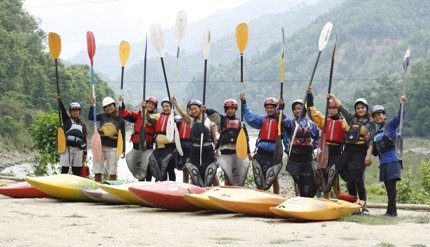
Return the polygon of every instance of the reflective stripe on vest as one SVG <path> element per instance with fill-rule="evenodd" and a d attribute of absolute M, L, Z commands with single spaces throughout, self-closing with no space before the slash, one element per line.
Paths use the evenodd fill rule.
<path fill-rule="evenodd" d="M 181 121 L 179 128 L 179 135 L 181 140 L 189 140 L 190 138 L 190 127 L 185 121 Z"/>

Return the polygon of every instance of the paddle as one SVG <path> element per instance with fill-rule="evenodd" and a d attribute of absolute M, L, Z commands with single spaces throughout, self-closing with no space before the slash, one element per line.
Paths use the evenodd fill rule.
<path fill-rule="evenodd" d="M 397 130 L 397 134 L 395 142 L 395 147 L 396 157 L 400 160 L 402 160 L 403 152 L 403 140 L 402 135 L 403 119 L 404 107 L 404 103 L 402 100 L 400 108 L 400 118 L 399 125 Z M 404 71 L 403 84 L 402 95 L 404 96 L 406 93 L 406 85 L 409 62 L 410 51 L 408 48 L 403 59 L 403 67 Z"/>
<path fill-rule="evenodd" d="M 160 24 L 157 23 L 150 26 L 150 34 L 152 43 L 154 47 L 159 53 L 162 66 L 163 73 L 167 91 L 168 97 L 170 102 L 170 92 L 167 78 L 165 68 L 163 56 L 164 56 L 164 37 L 162 29 Z"/>
<path fill-rule="evenodd" d="M 139 132 L 139 148 L 142 152 L 146 150 L 146 131 L 145 133 L 146 117 L 147 112 L 146 107 L 142 109 L 142 123 Z M 143 101 L 145 101 L 146 97 L 146 83 L 147 63 L 147 35 L 146 33 L 145 40 L 145 44 L 144 61 L 143 80 Z"/>
<path fill-rule="evenodd" d="M 331 22 L 327 22 L 321 31 L 318 44 L 319 50 L 317 58 L 315 63 L 313 69 L 309 82 L 309 86 L 311 86 L 313 81 L 313 80 L 316 70 L 320 57 L 322 51 L 326 46 L 328 42 L 332 28 L 333 26 Z M 306 109 L 305 107 L 307 99 L 307 95 L 306 93 L 305 97 L 302 114 L 301 113 L 301 118 L 304 118 L 306 114 Z"/>
<path fill-rule="evenodd" d="M 236 28 L 236 40 L 237 44 L 240 54 L 241 62 L 241 66 L 240 70 L 241 74 L 241 83 L 243 83 L 243 54 L 245 50 L 247 44 L 248 38 L 248 27 L 246 23 L 240 23 Z M 237 156 L 241 159 L 245 159 L 247 157 L 248 151 L 248 144 L 245 133 L 244 129 L 243 118 L 243 112 L 241 109 L 241 128 L 238 135 L 236 143 L 236 152 Z"/>
<path fill-rule="evenodd" d="M 91 139 L 91 147 L 94 161 L 97 160 L 101 160 L 102 158 L 102 149 L 101 138 L 99 133 L 97 129 L 96 118 L 96 105 L 94 102 L 93 109 L 93 127 L 94 127 L 93 131 L 93 135 Z M 94 68 L 93 63 L 94 65 L 94 57 L 96 49 L 96 47 L 94 35 L 91 31 L 88 31 L 86 35 L 87 43 L 87 49 L 90 61 L 91 67 L 92 94 L 92 95 L 95 100 L 95 87 Z"/>
<path fill-rule="evenodd" d="M 275 145 L 275 150 L 273 158 L 273 163 L 274 165 L 278 164 L 282 164 L 283 152 L 281 124 L 282 120 L 283 110 L 281 109 L 279 113 L 278 124 L 278 133 Z M 279 68 L 280 90 L 280 98 L 283 99 L 283 93 L 284 75 L 285 53 L 285 37 L 284 30 L 282 27 L 282 47 L 281 54 L 279 62 Z"/>
<path fill-rule="evenodd" d="M 130 46 L 128 42 L 126 41 L 121 41 L 119 48 L 119 55 L 121 67 L 121 84 L 120 88 L 121 92 L 120 93 L 122 97 L 123 95 L 123 89 L 124 75 L 125 65 L 127 62 L 129 57 L 130 51 Z M 122 132 L 120 129 L 118 133 L 117 146 L 117 157 L 119 157 L 123 154 L 123 150 L 124 146 Z M 121 101 L 120 104 L 121 106 Z"/>
<path fill-rule="evenodd" d="M 60 92 L 59 87 L 58 64 L 58 59 L 61 52 L 61 40 L 60 36 L 56 33 L 50 32 L 48 35 L 48 40 L 50 52 L 51 56 L 54 58 L 55 64 L 56 81 L 57 93 L 59 96 Z M 63 127 L 61 112 L 60 101 L 58 98 L 57 102 L 58 106 L 59 124 L 58 128 L 57 129 L 57 152 L 60 154 L 65 152 L 66 148 L 66 140 L 65 133 Z"/>

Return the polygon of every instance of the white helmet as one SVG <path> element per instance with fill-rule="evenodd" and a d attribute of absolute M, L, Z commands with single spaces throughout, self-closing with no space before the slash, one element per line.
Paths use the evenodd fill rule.
<path fill-rule="evenodd" d="M 354 105 L 354 109 L 355 107 L 358 103 L 361 103 L 365 105 L 367 109 L 368 107 L 368 103 L 366 99 L 364 98 L 359 98 L 355 100 Z"/>
<path fill-rule="evenodd" d="M 80 104 L 77 102 L 72 102 L 69 107 L 69 111 L 70 111 L 74 109 L 79 109 L 80 110 L 81 108 Z"/>
<path fill-rule="evenodd" d="M 114 104 L 115 106 L 115 100 L 111 97 L 105 97 L 102 102 L 102 106 L 104 107 L 110 105 L 110 104 Z"/>

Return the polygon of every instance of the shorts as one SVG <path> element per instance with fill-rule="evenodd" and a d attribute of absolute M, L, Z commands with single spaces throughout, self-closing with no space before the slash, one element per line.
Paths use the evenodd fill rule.
<path fill-rule="evenodd" d="M 117 148 L 116 147 L 112 147 L 102 146 L 102 159 L 99 161 L 95 161 L 94 164 L 94 172 L 95 174 L 99 174 L 104 172 L 104 165 L 106 164 L 108 171 L 109 175 L 116 175 L 117 173 L 118 158 L 116 154 L 117 150 Z"/>
<path fill-rule="evenodd" d="M 383 181 L 392 180 L 400 181 L 401 179 L 401 165 L 402 167 L 401 161 L 396 161 L 392 162 L 383 164 L 380 165 L 379 181 Z"/>
<path fill-rule="evenodd" d="M 76 147 L 67 146 L 65 152 L 61 154 L 60 155 L 60 165 L 64 167 L 82 167 L 83 152 L 80 148 Z"/>

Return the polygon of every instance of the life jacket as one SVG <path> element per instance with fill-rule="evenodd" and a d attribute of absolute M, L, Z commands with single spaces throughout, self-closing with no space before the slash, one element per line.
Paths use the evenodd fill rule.
<path fill-rule="evenodd" d="M 65 132 L 66 136 L 67 143 L 69 146 L 78 147 L 84 148 L 86 145 L 84 133 L 84 127 L 81 122 L 77 121 L 74 120 L 70 118 L 71 123 L 71 127 Z"/>
<path fill-rule="evenodd" d="M 326 141 L 330 143 L 335 143 L 339 144 L 343 142 L 345 135 L 345 131 L 343 128 L 343 120 L 341 119 L 337 119 L 335 120 L 331 118 L 327 118 L 326 133 Z"/>
<path fill-rule="evenodd" d="M 140 114 L 139 117 L 136 121 L 134 125 L 134 129 L 131 138 L 132 143 L 137 144 L 139 143 L 139 134 L 143 120 L 143 119 Z M 145 134 L 146 144 L 149 145 L 153 144 L 154 140 L 155 126 L 147 123 L 145 125 Z"/>
<path fill-rule="evenodd" d="M 239 119 L 235 118 L 232 119 L 227 117 L 228 118 L 223 118 L 223 120 L 221 123 L 221 131 L 219 139 L 220 146 L 221 145 L 229 143 L 236 143 L 237 137 L 240 130 L 241 125 Z"/>
<path fill-rule="evenodd" d="M 165 134 L 167 129 L 167 125 L 170 114 L 161 113 L 157 121 L 156 120 L 155 129 L 155 133 L 158 134 Z"/>
<path fill-rule="evenodd" d="M 395 145 L 394 141 L 388 137 L 385 133 L 385 129 L 384 127 L 382 128 L 376 132 L 373 139 L 375 144 L 376 144 L 376 148 L 378 153 L 381 154 L 394 149 Z"/>
<path fill-rule="evenodd" d="M 201 122 L 194 121 L 191 128 L 190 133 L 190 139 L 192 143 L 201 145 L 200 144 L 201 140 L 201 133 L 203 133 L 203 143 L 207 143 L 212 142 L 212 137 L 210 127 L 210 120 L 207 118 L 205 118 L 203 123 Z"/>
<path fill-rule="evenodd" d="M 181 121 L 179 128 L 179 132 L 180 140 L 188 140 L 190 139 L 190 135 L 191 129 L 189 125 L 184 121 Z"/>
<path fill-rule="evenodd" d="M 277 137 L 278 125 L 278 119 L 276 118 L 271 117 L 267 116 L 264 120 L 259 134 L 259 140 L 261 141 L 272 142 L 276 142 Z"/>
<path fill-rule="evenodd" d="M 360 122 L 358 119 L 354 119 L 354 120 L 353 124 L 348 127 L 348 129 L 345 134 L 345 143 L 351 145 L 365 145 L 366 143 L 365 136 L 367 131 L 364 125 L 365 123 Z"/>
<path fill-rule="evenodd" d="M 298 148 L 307 149 L 312 148 L 312 134 L 310 130 L 310 126 L 309 122 L 305 120 L 306 122 L 306 126 L 304 127 L 297 127 L 297 131 L 292 144 L 294 148 Z"/>
<path fill-rule="evenodd" d="M 120 121 L 119 117 L 114 117 L 106 114 L 102 114 L 101 116 L 100 123 L 100 127 L 98 131 L 101 137 L 108 137 L 112 139 L 117 139 L 118 137 Z"/>

